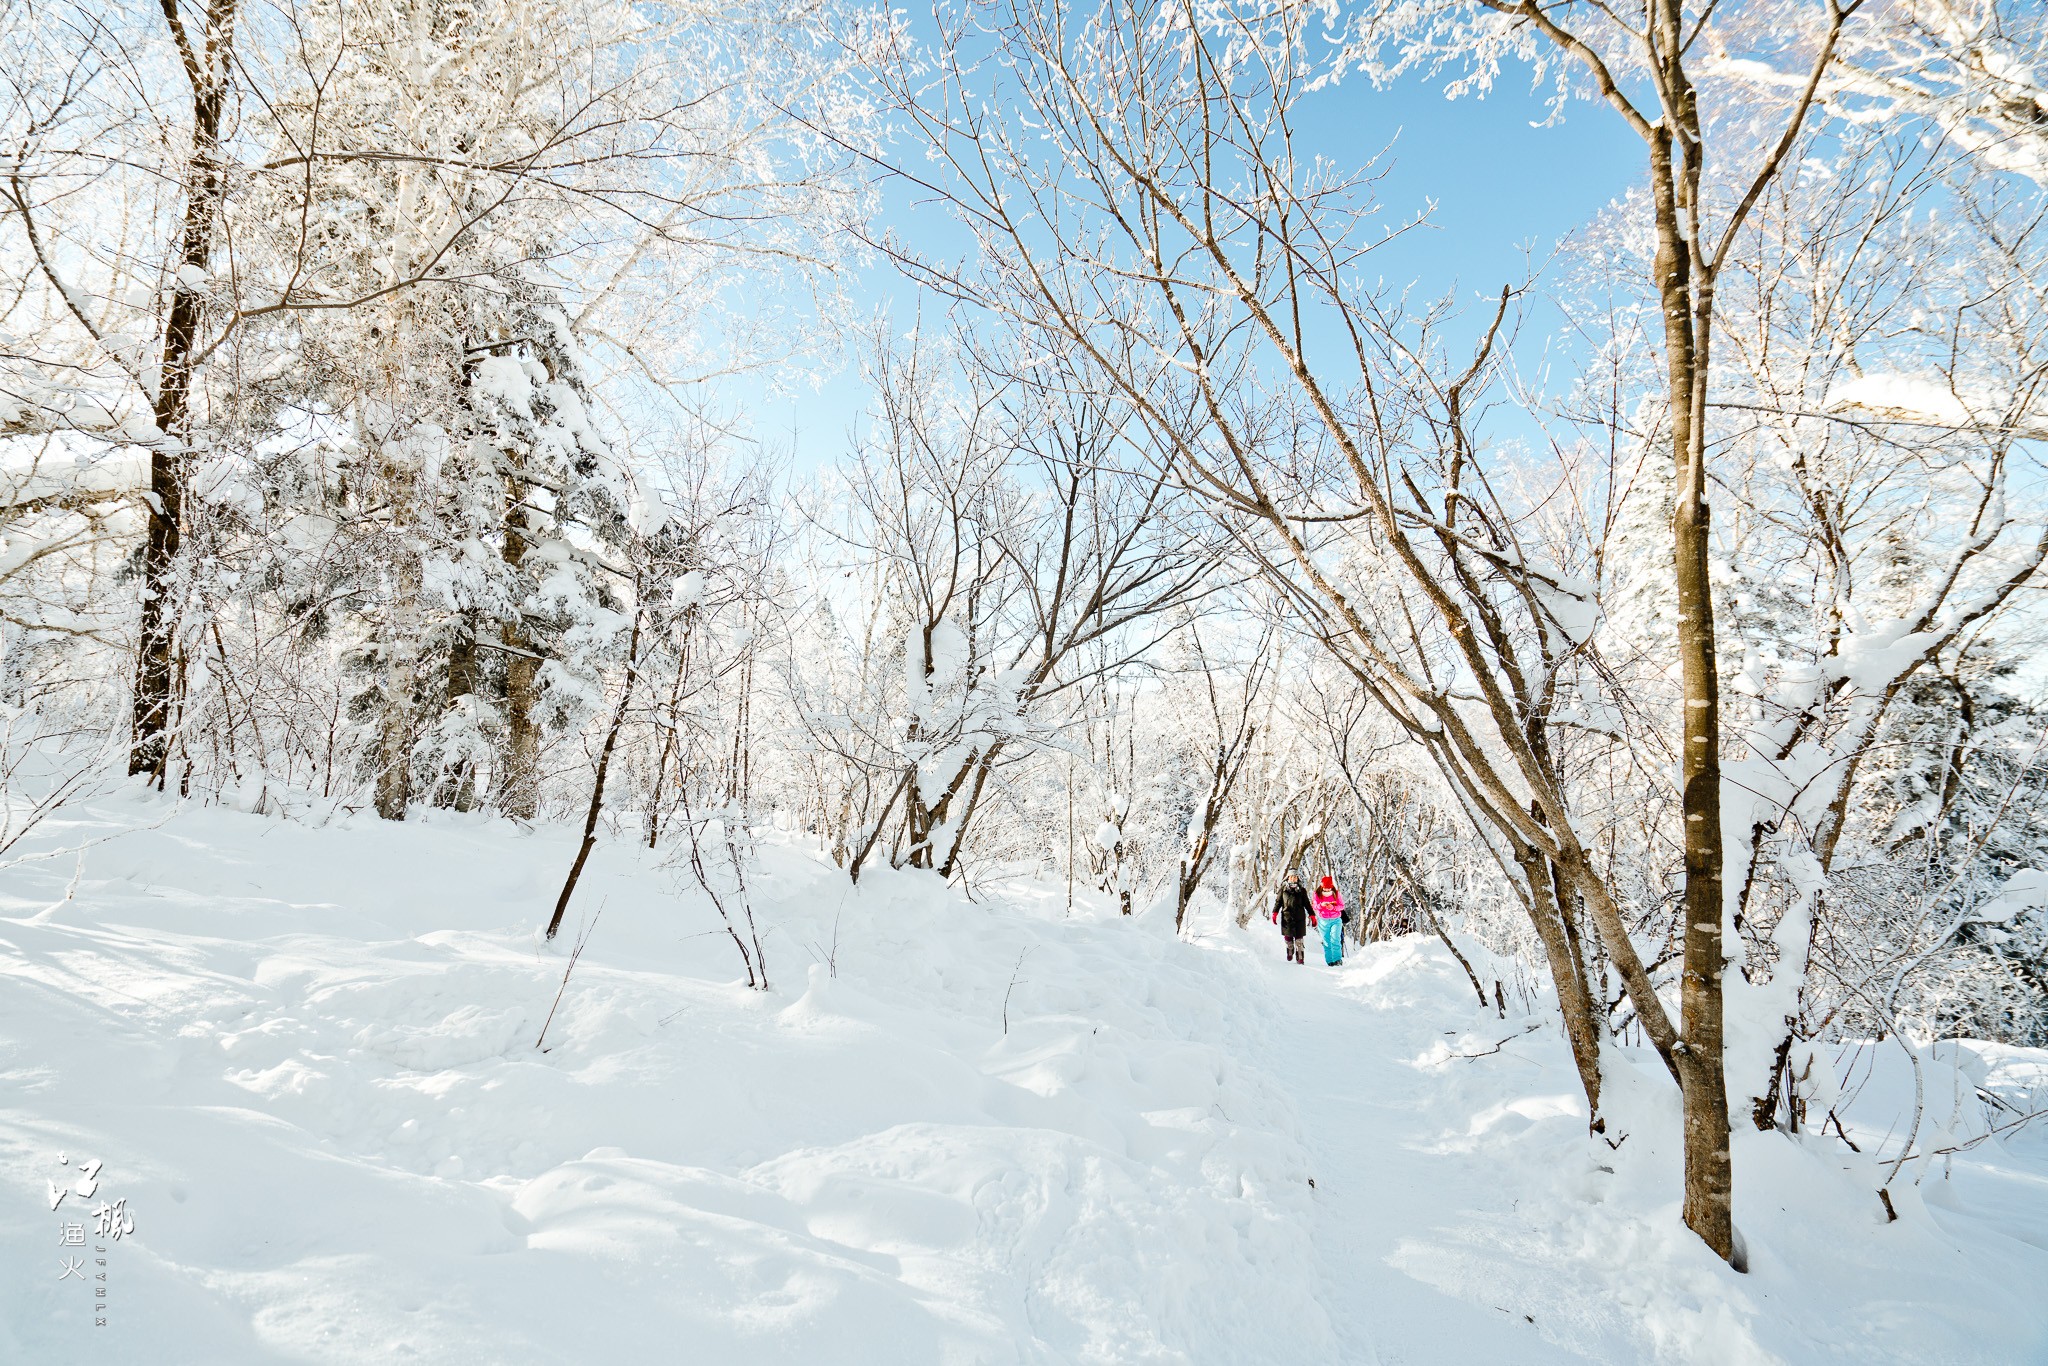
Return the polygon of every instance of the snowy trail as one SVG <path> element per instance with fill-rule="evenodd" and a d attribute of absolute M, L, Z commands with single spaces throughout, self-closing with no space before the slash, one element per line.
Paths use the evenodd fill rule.
<path fill-rule="evenodd" d="M 757 884 L 776 988 L 747 991 L 709 910 L 630 845 L 603 846 L 586 874 L 587 908 L 607 907 L 540 1053 L 533 1040 L 560 989 L 565 953 L 534 942 L 573 838 L 473 820 L 322 829 L 139 799 L 80 814 L 47 838 L 75 842 L 129 830 L 87 854 L 0 869 L 0 1363 L 544 1365 L 687 1352 L 691 1362 L 853 1366 L 1465 1366 L 1466 1362 L 2001 1366 L 2048 1359 L 2048 1144 L 2028 1138 L 1967 1153 L 1948 1178 L 1900 1189 L 1900 1223 L 1877 1225 L 1869 1178 L 1837 1162 L 1839 1145 L 1746 1137 L 1737 1213 L 1755 1248 L 1755 1274 L 1734 1278 L 1679 1227 L 1671 1088 L 1616 1054 L 1605 1108 L 1627 1140 L 1618 1153 L 1589 1138 L 1571 1064 L 1540 998 L 1497 1018 L 1433 940 L 1376 944 L 1339 969 L 1284 964 L 1270 926 L 1204 921 L 1186 943 L 1163 917 L 1066 906 L 1056 890 L 1021 883 L 972 903 L 924 878 L 874 873 L 859 888 L 794 843 L 766 847 Z M 104 1159 L 104 1191 L 130 1199 L 137 1227 L 116 1258 L 111 1327 L 96 1335 L 86 1286 L 52 1279 L 63 1218 L 44 1198 L 61 1153 Z M 2006 1049 L 2000 1075 L 2048 1077 L 2048 1055 Z"/>
<path fill-rule="evenodd" d="M 1342 967 L 1288 965 L 1279 958 L 1277 946 L 1258 974 L 1270 996 L 1271 1028 L 1261 1060 L 1294 1101 L 1316 1175 L 1316 1275 L 1319 1299 L 1332 1319 L 1340 1362 L 1392 1366 L 1488 1359 L 1538 1365 L 1587 1359 L 1546 1342 L 1520 1314 L 1443 1293 L 1392 1268 L 1405 1232 L 1428 1227 L 1452 1192 L 1473 1204 L 1485 1200 L 1486 1182 L 1442 1140 L 1438 1076 L 1418 1071 L 1414 1063 L 1447 1036 L 1441 1025 L 1501 1023 L 1490 1012 L 1478 1013 L 1462 977 L 1445 990 L 1387 995 L 1390 978 L 1419 970 L 1437 978 L 1449 964 L 1429 961 L 1427 945 L 1355 951 Z M 1510 1022 L 1495 1037 L 1518 1029 Z"/>

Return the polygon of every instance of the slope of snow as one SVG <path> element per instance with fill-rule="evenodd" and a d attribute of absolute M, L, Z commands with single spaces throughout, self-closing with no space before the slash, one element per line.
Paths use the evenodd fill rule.
<path fill-rule="evenodd" d="M 565 949 L 535 942 L 573 848 L 568 834 L 465 819 L 311 826 L 129 795 L 61 814 L 0 878 L 1 1361 L 542 1363 L 640 1359 L 722 1362 L 2010 1362 L 2048 1359 L 2048 1147 L 2036 1132 L 1991 1138 L 1893 1186 L 1901 1220 L 1884 1224 L 1871 1163 L 1834 1141 L 1741 1135 L 1737 1202 L 1754 1274 L 1728 1273 L 1678 1227 L 1674 1099 L 1639 1059 L 1619 1058 L 1613 1088 L 1620 1149 L 1587 1138 L 1568 1060 L 1541 1004 L 1497 1018 L 1432 941 L 1381 944 L 1340 969 L 1282 964 L 1269 927 L 1206 921 L 1176 942 L 1167 915 L 1123 919 L 1027 884 L 965 897 L 917 878 L 872 872 L 858 891 L 796 842 L 766 847 L 758 890 L 774 989 L 752 993 L 709 907 L 643 849 L 605 846 L 577 893 L 589 943 L 564 990 Z M 62 1229 L 123 1198 L 134 1232 L 106 1246 L 106 1327 L 94 1326 L 95 1281 L 64 1276 Z M 1980 1061 L 1979 1081 L 2017 1096 L 2048 1074 L 2048 1057 L 2008 1050 Z M 1895 1078 L 1861 1089 L 1850 1132 L 1894 1122 Z M 93 1195 L 48 1198 L 101 1160 Z M 534 1043 L 559 991 L 546 1053 Z"/>

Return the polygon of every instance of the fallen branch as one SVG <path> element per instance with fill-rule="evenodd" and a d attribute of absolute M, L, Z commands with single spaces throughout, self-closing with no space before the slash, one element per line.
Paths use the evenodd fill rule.
<path fill-rule="evenodd" d="M 1494 1055 L 1500 1053 L 1506 1044 L 1534 1032 L 1541 1027 L 1541 1020 L 1531 1022 L 1521 1030 L 1501 1040 L 1491 1048 L 1473 1053 L 1455 1053 L 1448 1055 L 1447 1059 L 1471 1059 Z"/>
<path fill-rule="evenodd" d="M 1486 994 L 1470 962 L 1452 940 L 1433 907 L 1424 900 L 1423 905 L 1433 931 L 1461 966 L 1474 989 L 1483 1010 L 1487 1004 Z"/>

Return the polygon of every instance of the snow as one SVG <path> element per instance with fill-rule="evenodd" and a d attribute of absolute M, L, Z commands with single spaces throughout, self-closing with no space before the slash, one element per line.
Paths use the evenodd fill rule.
<path fill-rule="evenodd" d="M 766 833 L 755 885 L 774 989 L 752 993 L 703 899 L 631 842 L 604 843 L 585 874 L 564 940 L 590 933 L 565 989 L 567 950 L 535 941 L 574 846 L 572 832 L 447 815 L 397 824 L 357 816 L 315 825 L 170 803 L 127 789 L 55 815 L 0 873 L 1 1201 L 0 1362 L 525 1362 L 657 1359 L 697 1362 L 2018 1362 L 2048 1355 L 2048 1138 L 2024 1129 L 1907 1166 L 1892 1188 L 1900 1220 L 1886 1225 L 1874 1193 L 1913 1094 L 1913 1066 L 1894 1043 L 1820 1051 L 1860 1156 L 1835 1139 L 1737 1133 L 1738 1213 L 1754 1272 L 1728 1272 L 1678 1225 L 1676 1101 L 1651 1058 L 1616 1052 L 1607 1105 L 1619 1149 L 1588 1135 L 1569 1060 L 1542 998 L 1495 1015 L 1433 939 L 1375 945 L 1336 969 L 1284 964 L 1270 925 L 1241 931 L 1209 901 L 1176 940 L 1170 911 L 1134 917 L 1027 882 L 977 887 L 973 904 L 926 876 L 870 869 L 856 891 L 799 837 Z M 1929 1132 L 1976 1135 L 1978 1086 L 2019 1105 L 2048 1085 L 2048 1053 L 1949 1043 L 1922 1054 Z M 63 1209 L 48 1199 L 88 1159 L 102 1162 L 94 1201 L 124 1199 L 134 1230 L 110 1248 L 109 1327 L 92 1329 L 82 1286 L 57 1277 Z M 1477 953 L 1474 965 L 1519 997 L 1513 966 Z M 534 1041 L 559 991 L 546 1053 Z"/>
<path fill-rule="evenodd" d="M 1828 393 L 1826 405 L 1829 412 L 1865 412 L 1882 419 L 1969 430 L 2010 425 L 2019 435 L 2039 437 L 2048 429 L 2048 416 L 2031 400 L 2016 414 L 2012 397 L 1989 392 L 1959 391 L 1954 384 L 1937 376 L 1875 373 L 1853 377 L 1834 386 Z"/>
<path fill-rule="evenodd" d="M 2020 913 L 2048 904 L 2048 871 L 2028 868 L 2014 871 L 2001 887 L 1997 896 L 1976 911 L 1972 918 L 1980 922 L 1994 924 L 2007 923 Z"/>
<path fill-rule="evenodd" d="M 81 439 L 59 437 L 45 451 L 11 447 L 0 460 L 0 504 L 11 506 L 41 498 L 128 491 L 147 487 L 149 474 L 147 453 L 130 449 L 107 449 Z"/>
<path fill-rule="evenodd" d="M 700 605 L 704 599 L 705 581 L 701 571 L 691 570 L 676 578 L 671 585 L 670 606 L 680 612 Z"/>
<path fill-rule="evenodd" d="M 137 413 L 122 420 L 121 427 L 122 434 L 129 440 L 140 444 L 144 444 L 162 439 L 163 433 L 156 425 L 151 415 Z"/>
<path fill-rule="evenodd" d="M 672 511 L 665 499 L 658 491 L 644 487 L 637 480 L 632 482 L 629 518 L 632 529 L 637 535 L 650 537 L 657 534 L 666 527 L 672 518 Z"/>
<path fill-rule="evenodd" d="M 967 634 L 954 622 L 947 620 L 934 624 L 929 633 L 929 686 L 935 691 L 953 686 L 961 680 L 971 655 L 971 643 Z"/>
<path fill-rule="evenodd" d="M 1560 652 L 1581 647 L 1595 636 L 1604 618 L 1594 586 L 1586 580 L 1569 576 L 1546 566 L 1530 565 L 1528 569 L 1527 583 L 1550 620 L 1545 625 L 1546 635 L 1550 624 L 1554 624 L 1565 638 Z"/>

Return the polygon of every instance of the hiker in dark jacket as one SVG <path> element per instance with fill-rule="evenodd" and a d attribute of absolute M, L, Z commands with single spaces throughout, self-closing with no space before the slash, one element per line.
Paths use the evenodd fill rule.
<path fill-rule="evenodd" d="M 1312 909 L 1309 894 L 1302 885 L 1298 873 L 1289 871 L 1275 899 L 1272 914 L 1282 931 L 1288 961 L 1306 963 L 1303 945 Z"/>

